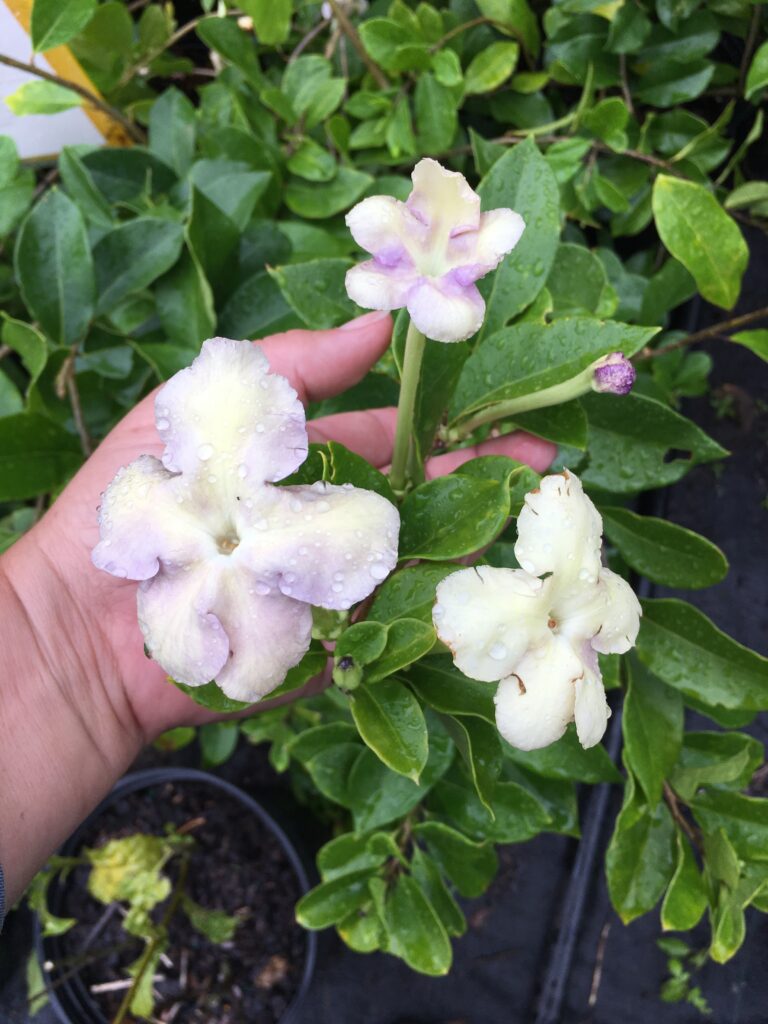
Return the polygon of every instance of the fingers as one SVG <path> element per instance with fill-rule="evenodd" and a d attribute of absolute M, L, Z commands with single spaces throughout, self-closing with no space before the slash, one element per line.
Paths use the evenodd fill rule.
<path fill-rule="evenodd" d="M 384 468 L 391 461 L 397 412 L 394 407 L 355 412 L 341 413 L 311 421 L 307 424 L 310 441 L 318 443 L 334 440 L 360 455 L 377 468 Z"/>
<path fill-rule="evenodd" d="M 357 383 L 373 365 L 386 349 L 391 337 L 392 321 L 388 311 L 375 311 L 357 318 L 339 328 L 321 331 L 293 330 L 257 341 L 269 360 L 272 371 L 288 378 L 303 403 L 336 395 Z"/>
<path fill-rule="evenodd" d="M 557 450 L 554 444 L 521 431 L 517 431 L 511 434 L 488 440 L 478 445 L 465 448 L 431 459 L 425 467 L 428 480 L 451 472 L 462 464 L 478 456 L 503 455 L 528 465 L 539 473 L 544 472 L 554 459 Z"/>

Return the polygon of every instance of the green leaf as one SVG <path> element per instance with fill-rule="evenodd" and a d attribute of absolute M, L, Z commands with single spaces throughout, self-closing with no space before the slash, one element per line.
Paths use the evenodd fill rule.
<path fill-rule="evenodd" d="M 226 762 L 234 752 L 239 736 L 239 723 L 235 721 L 209 722 L 201 726 L 198 733 L 202 753 L 204 767 L 216 767 Z"/>
<path fill-rule="evenodd" d="M 421 152 L 428 155 L 437 155 L 451 146 L 458 127 L 457 105 L 453 89 L 441 84 L 430 72 L 424 72 L 419 76 L 416 86 L 414 98 L 418 145 Z"/>
<path fill-rule="evenodd" d="M 622 557 L 631 568 L 654 582 L 673 587 L 703 588 L 721 581 L 727 573 L 728 564 L 720 549 L 700 535 L 668 521 L 648 516 L 641 516 L 627 509 L 601 506 L 606 535 L 617 548 Z"/>
<path fill-rule="evenodd" d="M 383 864 L 391 855 L 387 841 L 392 842 L 388 833 L 377 832 L 372 834 L 360 835 L 345 833 L 329 841 L 320 848 L 316 858 L 318 870 L 323 881 L 327 882 L 339 877 L 363 870 L 374 870 Z"/>
<path fill-rule="evenodd" d="M 430 853 L 444 874 L 449 878 L 461 895 L 470 898 L 481 895 L 488 888 L 498 869 L 498 860 L 493 846 L 487 842 L 476 842 L 442 822 L 432 820 L 416 824 L 412 833 L 426 843 Z"/>
<path fill-rule="evenodd" d="M 451 656 L 428 657 L 420 662 L 407 674 L 408 683 L 422 700 L 436 710 L 449 715 L 476 716 L 495 727 L 495 709 L 493 700 L 495 685 L 480 682 L 467 678 L 454 667 Z"/>
<path fill-rule="evenodd" d="M 296 905 L 296 919 L 304 927 L 310 930 L 318 930 L 340 922 L 364 903 L 368 898 L 368 880 L 373 876 L 370 868 L 347 874 L 322 883 L 303 896 Z"/>
<path fill-rule="evenodd" d="M 267 335 L 300 326 L 301 322 L 286 302 L 277 284 L 266 271 L 259 271 L 244 280 L 227 299 L 218 317 L 218 328 L 223 335 L 240 340 Z M 210 268 L 215 274 L 225 273 L 226 261 Z M 231 237 L 236 245 L 237 232 L 233 225 Z M 199 237 L 204 239 L 204 227 Z"/>
<path fill-rule="evenodd" d="M 562 243 L 558 248 L 546 284 L 552 299 L 556 315 L 579 313 L 589 313 L 601 317 L 609 317 L 615 312 L 617 304 L 617 294 L 609 283 L 604 266 L 596 255 L 583 246 L 570 243 Z"/>
<path fill-rule="evenodd" d="M 453 421 L 494 403 L 537 394 L 571 379 L 584 371 L 600 357 L 614 351 L 621 351 L 628 356 L 634 355 L 656 333 L 656 329 L 632 326 L 585 316 L 558 319 L 551 324 L 521 323 L 499 331 L 483 340 L 464 365 L 450 412 Z"/>
<path fill-rule="evenodd" d="M 495 819 L 493 799 L 502 764 L 502 749 L 497 728 L 477 717 L 471 716 L 455 718 L 450 716 L 443 716 L 443 723 L 454 742 L 467 768 L 479 800 L 492 818 Z"/>
<path fill-rule="evenodd" d="M 158 750 L 165 752 L 173 752 L 183 749 L 191 744 L 195 739 L 197 735 L 197 730 L 191 726 L 180 726 L 165 731 L 153 741 L 153 746 Z"/>
<path fill-rule="evenodd" d="M 69 195 L 79 206 L 86 217 L 101 227 L 112 228 L 114 219 L 109 203 L 97 188 L 90 172 L 73 147 L 64 146 L 59 157 L 59 170 L 63 184 Z"/>
<path fill-rule="evenodd" d="M 388 623 L 400 618 L 418 619 L 424 622 L 431 623 L 437 583 L 456 570 L 454 563 L 437 564 L 421 564 L 405 568 L 394 573 L 388 577 L 377 591 L 368 613 L 367 619 L 384 623 Z"/>
<path fill-rule="evenodd" d="M 760 767 L 764 759 L 763 743 L 743 733 L 688 732 L 685 736 L 679 760 L 670 777 L 670 782 L 674 790 L 685 800 L 690 800 L 701 786 L 714 785 L 731 789 L 743 789 L 748 785 L 754 772 Z"/>
<path fill-rule="evenodd" d="M 445 930 L 435 910 L 416 880 L 406 875 L 400 875 L 387 895 L 385 905 L 385 923 L 388 935 L 390 952 L 400 957 L 417 972 L 433 976 L 442 976 L 448 973 L 452 960 L 451 945 Z"/>
<path fill-rule="evenodd" d="M 555 255 L 560 234 L 560 209 L 558 184 L 550 167 L 531 138 L 514 146 L 495 162 L 478 187 L 484 209 L 511 208 L 520 213 L 528 226 L 515 249 L 492 275 L 487 276 L 481 289 L 488 307 L 481 336 L 492 334 L 529 305 L 544 285 Z"/>
<path fill-rule="evenodd" d="M 22 364 L 30 377 L 30 384 L 34 383 L 39 377 L 45 367 L 48 356 L 48 350 L 45 339 L 33 326 L 11 317 L 7 313 L 2 313 L 3 321 L 0 330 L 0 337 L 2 344 L 6 345 L 20 356 Z"/>
<path fill-rule="evenodd" d="M 467 926 L 465 917 L 448 888 L 435 861 L 417 846 L 414 846 L 410 865 L 411 875 L 422 889 L 426 897 L 435 910 L 449 936 L 459 936 L 465 933 Z"/>
<path fill-rule="evenodd" d="M 285 42 L 289 36 L 293 9 L 293 0 L 242 0 L 240 7 L 253 18 L 255 32 L 259 42 L 269 46 Z"/>
<path fill-rule="evenodd" d="M 77 922 L 77 918 L 65 918 L 52 914 L 48 908 L 47 901 L 47 894 L 48 888 L 55 877 L 55 862 L 48 869 L 44 869 L 34 876 L 24 894 L 26 900 L 29 906 L 36 914 L 40 924 L 43 936 L 51 936 L 63 934 L 72 928 Z"/>
<path fill-rule="evenodd" d="M 590 394 L 581 399 L 589 420 L 589 463 L 580 475 L 584 483 L 613 493 L 628 493 L 663 486 L 677 481 L 696 465 L 723 457 L 727 453 L 691 421 L 679 415 L 662 403 L 644 395 L 633 393 L 625 396 Z"/>
<path fill-rule="evenodd" d="M 0 418 L 0 501 L 25 500 L 59 488 L 80 466 L 83 456 L 76 437 L 68 433 L 44 416 L 28 413 L 22 413 Z"/>
<path fill-rule="evenodd" d="M 657 676 L 669 685 L 707 705 L 719 705 L 730 709 L 763 710 L 768 706 L 768 660 L 726 636 L 699 610 L 684 602 L 673 599 L 648 599 L 643 602 L 643 618 L 637 646 L 639 656 Z"/>
<path fill-rule="evenodd" d="M 249 82 L 258 88 L 263 83 L 263 78 L 257 57 L 253 38 L 239 28 L 234 19 L 224 17 L 212 16 L 202 20 L 195 29 L 196 33 L 204 43 L 242 71 Z"/>
<path fill-rule="evenodd" d="M 365 678 L 370 683 L 375 683 L 398 671 L 403 670 L 426 654 L 434 647 L 436 639 L 433 625 L 417 619 L 402 618 L 390 623 L 387 630 L 387 639 L 385 648 L 381 655 L 365 669 Z"/>
<path fill-rule="evenodd" d="M 175 265 L 158 280 L 155 292 L 157 312 L 163 329 L 172 342 L 180 346 L 190 348 L 195 354 L 203 341 L 213 336 L 216 325 L 213 297 L 210 286 L 199 263 L 191 250 L 185 247 Z"/>
<path fill-rule="evenodd" d="M 666 175 L 658 175 L 653 190 L 653 210 L 657 228 L 662 241 L 671 254 L 683 264 L 693 276 L 702 295 L 709 301 L 726 309 L 731 309 L 738 299 L 742 277 L 748 261 L 749 253 L 741 231 L 731 217 L 725 212 L 712 194 L 703 185 Z"/>
<path fill-rule="evenodd" d="M 150 217 L 139 217 L 115 228 L 103 236 L 94 248 L 94 260 L 98 298 L 96 309 L 97 314 L 107 314 L 126 296 L 145 288 L 173 266 L 179 256 L 183 242 L 183 227 L 177 223 Z"/>
<path fill-rule="evenodd" d="M 209 710 L 219 713 L 228 713 L 243 710 L 251 705 L 245 702 L 237 701 L 227 697 L 214 681 L 208 683 L 202 686 L 189 686 L 175 680 L 169 679 L 176 687 L 192 699 L 195 703 Z"/>
<path fill-rule="evenodd" d="M 85 27 L 96 9 L 96 0 L 33 0 L 30 28 L 33 47 L 36 52 L 48 50 L 67 42 Z"/>
<path fill-rule="evenodd" d="M 690 805 L 698 822 L 706 833 L 713 833 L 722 828 L 738 855 L 745 859 L 760 861 L 768 860 L 768 800 L 745 796 L 721 790 L 710 789 L 702 792 L 690 801 Z"/>
<path fill-rule="evenodd" d="M 359 733 L 367 745 L 389 768 L 418 782 L 428 756 L 427 728 L 419 703 L 402 683 L 392 679 L 386 679 L 373 685 L 366 685 L 355 690 L 351 697 L 351 712 Z"/>
<path fill-rule="evenodd" d="M 673 853 L 674 825 L 666 805 L 662 802 L 652 808 L 643 806 L 630 816 L 625 813 L 632 806 L 626 803 L 617 821 L 606 855 L 606 867 L 608 886 L 611 901 L 625 925 L 647 912 L 657 903 L 671 880 L 674 869 Z"/>
<path fill-rule="evenodd" d="M 202 159 L 195 162 L 189 176 L 192 183 L 198 189 L 228 217 L 240 232 L 244 231 L 250 222 L 255 205 L 268 187 L 271 179 L 271 171 L 254 170 L 249 163 L 220 158 L 214 159 Z"/>
<path fill-rule="evenodd" d="M 191 899 L 188 895 L 184 894 L 182 898 L 183 909 L 194 929 L 207 938 L 211 943 L 220 944 L 232 939 L 240 922 L 239 918 L 227 914 L 221 910 L 204 908 Z"/>
<path fill-rule="evenodd" d="M 515 69 L 519 55 L 519 45 L 514 42 L 500 42 L 491 44 L 478 52 L 466 70 L 464 80 L 464 91 L 466 95 L 479 94 L 490 92 L 502 85 L 511 75 Z"/>
<path fill-rule="evenodd" d="M 676 867 L 663 901 L 661 909 L 661 923 L 664 930 L 686 931 L 696 926 L 706 910 L 708 901 L 704 881 L 696 863 L 691 846 L 679 830 L 676 835 Z"/>
<path fill-rule="evenodd" d="M 731 341 L 735 342 L 748 348 L 762 359 L 768 362 L 768 329 L 759 329 L 740 332 L 731 335 Z"/>
<path fill-rule="evenodd" d="M 661 800 L 664 781 L 677 760 L 681 748 L 683 732 L 683 704 L 680 694 L 660 681 L 636 661 L 628 660 L 628 687 L 622 714 L 622 726 L 626 764 L 638 780 L 648 802 L 652 807 Z"/>
<path fill-rule="evenodd" d="M 191 186 L 191 209 L 187 232 L 188 242 L 206 277 L 215 290 L 223 289 L 229 282 L 231 274 L 231 258 L 240 240 L 240 231 L 232 219 L 215 203 L 199 189 Z"/>
<path fill-rule="evenodd" d="M 350 208 L 374 183 L 373 176 L 352 168 L 340 167 L 336 176 L 331 182 L 323 184 L 306 183 L 300 180 L 289 180 L 285 190 L 285 204 L 297 215 L 311 219 L 325 219 Z"/>
<path fill-rule="evenodd" d="M 354 726 L 348 721 L 340 721 L 312 727 L 301 732 L 291 741 L 290 756 L 305 765 L 323 751 L 330 749 L 344 743 L 350 743 L 357 740 L 357 732 Z"/>
<path fill-rule="evenodd" d="M 331 180 L 337 172 L 337 164 L 333 155 L 325 148 L 310 138 L 305 138 L 293 154 L 288 158 L 287 167 L 290 172 L 310 181 L 319 182 L 326 182 Z"/>
<path fill-rule="evenodd" d="M 401 509 L 400 560 L 419 558 L 438 560 L 461 557 L 479 550 L 494 539 L 505 525 L 509 512 L 510 497 L 508 483 L 491 480 L 477 480 L 465 475 L 451 474 L 421 485 L 408 494 Z"/>
<path fill-rule="evenodd" d="M 623 778 L 611 760 L 604 746 L 598 745 L 585 750 L 579 743 L 574 726 L 569 726 L 563 738 L 544 748 L 525 752 L 504 743 L 505 755 L 509 760 L 546 778 L 564 780 L 571 780 L 589 783 L 608 782 L 620 782 Z"/>
<path fill-rule="evenodd" d="M 755 53 L 750 65 L 745 84 L 745 99 L 751 99 L 756 92 L 768 85 L 768 41 L 762 44 Z"/>
<path fill-rule="evenodd" d="M 540 35 L 537 18 L 526 0 L 477 0 L 477 6 L 484 16 L 490 18 L 496 23 L 495 27 L 505 34 L 512 35 L 519 39 L 522 44 L 532 57 L 538 57 L 540 41 Z"/>
<path fill-rule="evenodd" d="M 629 120 L 629 114 L 625 102 L 618 97 L 610 97 L 598 102 L 595 106 L 584 113 L 581 122 L 589 132 L 607 144 L 610 148 L 620 152 L 626 149 L 628 144 L 628 138 L 625 130 Z"/>
<path fill-rule="evenodd" d="M 149 119 L 149 149 L 175 170 L 179 177 L 185 176 L 191 167 L 194 158 L 196 134 L 196 115 L 194 106 L 184 93 L 173 86 L 164 90 L 151 107 Z"/>
<path fill-rule="evenodd" d="M 67 345 L 80 340 L 85 333 L 94 310 L 94 269 L 83 218 L 77 206 L 58 189 L 54 188 L 46 193 L 26 218 L 19 232 L 14 255 L 15 270 L 26 305 L 48 336 L 57 343 Z"/>
<path fill-rule="evenodd" d="M 287 302 L 308 326 L 319 330 L 338 326 L 354 318 L 359 312 L 358 307 L 348 298 L 345 286 L 346 271 L 353 265 L 349 259 L 325 258 L 267 269 L 278 285 Z"/>
<path fill-rule="evenodd" d="M 4 101 L 13 114 L 20 117 L 27 115 L 51 115 L 80 106 L 83 100 L 77 93 L 70 89 L 49 81 L 41 80 L 33 80 L 22 85 L 11 94 L 4 97 Z"/>

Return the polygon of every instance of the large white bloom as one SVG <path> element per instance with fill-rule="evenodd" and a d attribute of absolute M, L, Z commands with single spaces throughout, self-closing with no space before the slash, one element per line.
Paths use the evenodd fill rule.
<path fill-rule="evenodd" d="M 456 666 L 471 679 L 499 683 L 495 697 L 497 725 L 504 739 L 524 751 L 546 746 L 561 737 L 569 723 L 575 720 L 579 740 L 585 748 L 597 744 L 604 734 L 609 714 L 596 653 L 624 653 L 635 644 L 642 610 L 634 592 L 621 577 L 601 565 L 602 519 L 576 476 L 567 472 L 543 478 L 539 489 L 527 495 L 519 519 L 515 553 L 521 570 L 481 566 L 458 571 L 439 583 L 433 617 L 438 636 L 452 650 Z"/>
<path fill-rule="evenodd" d="M 94 565 L 116 576 L 140 581 L 138 596 L 139 623 L 151 656 L 177 681 L 196 687 L 214 679 L 232 699 L 253 701 L 275 689 L 310 646 L 311 605 L 343 610 L 369 595 L 396 565 L 399 516 L 393 505 L 378 495 L 346 485 L 273 486 L 298 468 L 309 451 L 304 410 L 286 378 L 270 373 L 265 355 L 249 342 L 209 339 L 190 367 L 176 374 L 158 393 L 155 404 L 157 430 L 165 444 L 162 461 L 146 454 L 119 471 L 103 496 L 99 519 L 101 540 L 92 553 Z"/>
<path fill-rule="evenodd" d="M 375 196 L 363 200 L 350 211 L 345 219 L 356 242 L 374 258 L 348 270 L 345 283 L 350 298 L 364 308 L 388 310 L 406 307 L 415 326 L 429 338 L 444 342 L 462 341 L 477 331 L 483 322 L 486 307 L 475 282 L 494 269 L 517 243 L 526 225 L 520 215 L 510 209 L 502 208 L 480 213 L 480 199 L 460 173 L 450 172 L 433 159 L 421 159 L 412 173 L 413 190 L 405 203 L 388 196 Z"/>

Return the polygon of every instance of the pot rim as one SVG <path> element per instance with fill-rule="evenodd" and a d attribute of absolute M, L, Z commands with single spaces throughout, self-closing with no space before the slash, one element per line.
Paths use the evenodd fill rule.
<path fill-rule="evenodd" d="M 125 795 L 167 782 L 189 782 L 207 785 L 221 790 L 239 802 L 260 820 L 265 827 L 277 840 L 287 857 L 298 880 L 302 895 L 311 889 L 307 873 L 294 845 L 283 829 L 265 809 L 250 795 L 232 783 L 211 773 L 195 769 L 167 767 L 160 767 L 130 772 L 123 776 L 106 796 L 61 846 L 58 853 L 68 855 L 78 847 L 83 835 L 106 808 Z M 299 1005 L 303 1002 L 311 983 L 317 955 L 317 934 L 305 930 L 306 950 L 303 972 L 296 992 L 281 1018 L 279 1024 L 294 1024 Z M 49 973 L 42 968 L 46 959 L 39 918 L 35 915 L 34 929 L 36 954 L 40 965 L 52 1009 L 63 1024 L 77 1024 L 60 1001 L 57 988 L 51 985 Z M 101 1013 L 93 1016 L 93 1024 L 107 1024 L 106 1018 Z M 67 979 L 62 986 L 64 991 L 72 985 Z"/>

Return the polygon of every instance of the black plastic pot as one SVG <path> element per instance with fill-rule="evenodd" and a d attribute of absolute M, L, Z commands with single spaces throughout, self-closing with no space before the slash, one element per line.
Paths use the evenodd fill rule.
<path fill-rule="evenodd" d="M 278 842 L 295 873 L 302 893 L 310 888 L 305 870 L 295 848 L 282 829 L 260 804 L 236 786 L 211 774 L 191 769 L 159 768 L 127 774 L 66 842 L 59 852 L 65 856 L 74 856 L 81 846 L 83 838 L 101 814 L 117 800 L 131 793 L 165 783 L 194 783 L 217 789 L 237 801 L 269 831 Z M 51 1006 L 61 1024 L 109 1024 L 78 974 L 64 975 L 54 986 L 48 972 L 43 970 Z M 311 984 L 317 952 L 317 936 L 307 931 L 304 967 L 298 990 L 280 1020 L 280 1024 L 296 1024 L 300 1006 Z M 63 936 L 42 937 L 39 921 L 35 921 L 35 946 L 41 966 L 48 960 L 56 962 L 61 956 Z M 58 913 L 65 886 L 54 883 L 51 887 L 49 901 L 51 912 Z"/>

